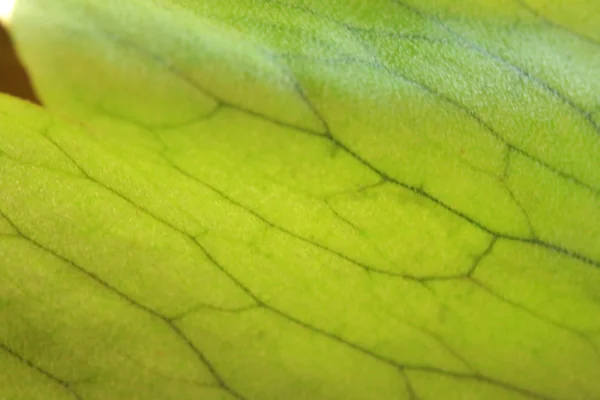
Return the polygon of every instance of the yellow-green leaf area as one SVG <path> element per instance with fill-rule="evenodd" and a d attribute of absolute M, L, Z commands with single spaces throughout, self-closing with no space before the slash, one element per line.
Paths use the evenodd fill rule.
<path fill-rule="evenodd" d="M 600 296 L 600 131 L 597 121 L 600 49 L 587 19 L 595 19 L 591 2 L 574 5 L 572 13 L 556 13 L 556 1 L 543 9 L 517 1 L 350 1 L 93 1 L 20 0 L 10 27 L 47 110 L 0 97 L 0 367 L 9 372 L 0 386 L 0 397 L 79 399 L 291 399 L 561 399 L 600 399 Z M 575 28 L 571 20 L 588 18 Z"/>

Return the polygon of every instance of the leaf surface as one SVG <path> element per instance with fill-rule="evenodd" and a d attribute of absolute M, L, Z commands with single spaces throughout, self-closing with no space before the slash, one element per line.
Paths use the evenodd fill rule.
<path fill-rule="evenodd" d="M 0 101 L 0 342 L 1 394 L 7 399 L 409 399 L 600 399 L 600 96 L 600 55 L 593 1 L 582 1 L 567 8 L 559 2 L 391 1 L 162 1 L 20 0 L 10 27 L 48 112 L 2 97 Z"/>

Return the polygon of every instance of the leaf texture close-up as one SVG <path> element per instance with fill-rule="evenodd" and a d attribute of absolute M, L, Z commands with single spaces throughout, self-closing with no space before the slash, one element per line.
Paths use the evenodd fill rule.
<path fill-rule="evenodd" d="M 0 96 L 0 400 L 600 400 L 600 3 L 596 0 L 347 0 L 18 0 L 7 26 L 44 108 L 4 95 Z"/>

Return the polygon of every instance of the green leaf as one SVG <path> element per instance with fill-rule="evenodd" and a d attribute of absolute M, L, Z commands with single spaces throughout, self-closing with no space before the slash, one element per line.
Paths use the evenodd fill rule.
<path fill-rule="evenodd" d="M 242 399 L 246 400 L 394 399 L 600 399 L 600 43 L 598 2 L 491 1 L 378 1 L 157 0 L 153 1 L 19 0 L 10 27 L 48 112 L 0 96 L 0 397 L 8 399 L 124 399 Z"/>

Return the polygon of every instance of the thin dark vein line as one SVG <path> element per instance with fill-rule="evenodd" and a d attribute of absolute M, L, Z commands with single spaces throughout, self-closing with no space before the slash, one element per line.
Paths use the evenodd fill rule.
<path fill-rule="evenodd" d="M 273 0 L 266 0 L 267 3 L 276 4 L 287 9 L 293 9 L 339 26 L 340 27 L 350 32 L 369 32 L 384 36 L 392 36 L 409 40 L 421 40 L 431 42 L 447 42 L 448 40 L 442 37 L 437 37 L 426 34 L 403 32 L 393 32 L 386 30 L 380 30 L 352 25 L 331 15 L 327 15 L 317 11 L 309 7 L 288 2 Z M 368 47 L 363 47 L 368 50 Z"/>
<path fill-rule="evenodd" d="M 167 319 L 173 321 L 177 321 L 185 318 L 193 314 L 202 310 L 209 310 L 216 311 L 224 313 L 231 313 L 235 314 L 240 313 L 247 311 L 253 310 L 259 307 L 258 303 L 246 306 L 234 308 L 225 308 L 216 306 L 209 304 L 201 304 L 190 308 L 178 314 L 172 316 Z"/>
<path fill-rule="evenodd" d="M 17 360 L 31 369 L 42 375 L 50 381 L 61 387 L 72 396 L 75 400 L 83 400 L 83 398 L 73 389 L 69 383 L 61 379 L 55 375 L 43 369 L 35 364 L 31 361 L 25 358 L 4 344 L 0 342 L 0 348 Z"/>
<path fill-rule="evenodd" d="M 363 185 L 357 189 L 345 190 L 334 192 L 326 196 L 326 200 L 330 200 L 335 197 L 342 196 L 350 194 L 359 193 L 364 193 L 377 188 L 389 184 L 386 180 L 380 179 L 374 183 Z"/>
<path fill-rule="evenodd" d="M 590 36 L 582 34 L 571 29 L 565 26 L 550 19 L 539 12 L 530 5 L 527 1 L 523 0 L 515 0 L 516 4 L 517 3 L 533 15 L 538 18 L 544 22 L 548 25 L 565 32 L 578 39 L 582 41 L 586 42 L 595 46 L 600 46 L 600 41 L 597 40 Z"/>
<path fill-rule="evenodd" d="M 521 203 L 517 198 L 513 191 L 505 181 L 504 185 L 509 195 L 512 200 L 517 206 L 520 209 L 526 220 L 530 234 L 531 238 L 537 238 L 538 236 L 534 228 L 533 222 L 532 221 L 529 215 L 524 207 Z"/>
<path fill-rule="evenodd" d="M 409 396 L 409 400 L 421 400 L 420 397 L 414 387 L 410 378 L 404 369 L 402 369 L 401 372 L 403 376 L 405 383 L 406 389 Z"/>
<path fill-rule="evenodd" d="M 478 267 L 479 267 L 486 257 L 488 257 L 492 252 L 498 241 L 498 236 L 494 236 L 490 242 L 488 246 L 483 253 L 479 254 L 475 259 L 471 267 L 467 272 L 466 277 L 469 277 L 473 275 Z"/>
<path fill-rule="evenodd" d="M 408 325 L 419 331 L 423 334 L 430 337 L 442 347 L 446 351 L 453 357 L 461 363 L 472 373 L 478 374 L 479 372 L 476 368 L 472 366 L 470 362 L 441 337 L 438 333 L 413 324 L 405 321 Z"/>
<path fill-rule="evenodd" d="M 96 109 L 99 113 L 111 118 L 133 124 L 148 130 L 167 130 L 179 128 L 190 125 L 213 118 L 226 106 L 217 101 L 215 106 L 208 110 L 198 115 L 179 122 L 159 123 L 155 123 L 151 124 L 136 120 L 120 114 L 101 105 L 97 105 Z"/>
<path fill-rule="evenodd" d="M 502 238 L 508 240 L 535 245 L 567 256 L 600 269 L 600 262 L 584 255 L 572 251 L 556 245 L 548 243 L 536 238 L 530 239 L 507 235 L 498 235 Z"/>
<path fill-rule="evenodd" d="M 512 386 L 512 387 L 498 385 L 494 379 L 481 375 L 476 375 L 477 377 L 476 381 L 498 387 L 533 398 L 547 400 L 557 399 L 556 398 L 540 394 L 529 390 L 516 387 Z M 449 372 L 446 376 L 462 380 L 474 380 L 470 375 L 466 374 Z M 422 369 L 418 371 L 434 374 L 442 375 L 439 371 L 431 370 L 422 370 Z"/>
<path fill-rule="evenodd" d="M 331 204 L 329 199 L 325 199 L 324 201 L 327 206 L 336 217 L 337 218 L 344 223 L 360 234 L 364 232 L 364 230 L 359 226 L 355 224 L 351 221 L 338 212 Z"/>
<path fill-rule="evenodd" d="M 596 344 L 588 337 L 584 333 L 566 325 L 558 322 L 551 318 L 537 312 L 522 304 L 507 298 L 500 294 L 483 282 L 475 277 L 469 275 L 468 279 L 481 290 L 496 298 L 496 299 L 509 305 L 537 319 L 555 327 L 556 328 L 566 331 L 582 340 L 590 346 L 598 359 L 600 359 L 600 350 Z"/>
<path fill-rule="evenodd" d="M 490 255 L 494 247 L 499 239 L 498 235 L 493 236 L 488 245 L 483 251 L 475 256 L 473 261 L 470 267 L 464 273 L 444 276 L 430 276 L 414 277 L 414 279 L 425 284 L 432 282 L 449 281 L 464 279 L 470 277 L 483 261 L 486 257 Z"/>

